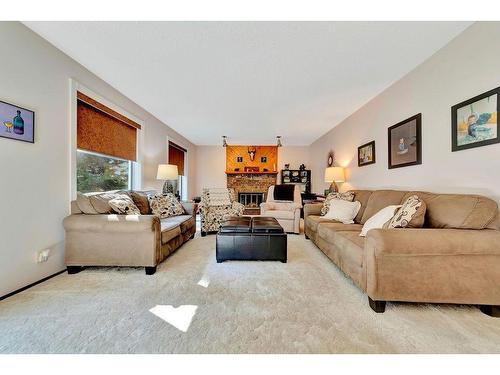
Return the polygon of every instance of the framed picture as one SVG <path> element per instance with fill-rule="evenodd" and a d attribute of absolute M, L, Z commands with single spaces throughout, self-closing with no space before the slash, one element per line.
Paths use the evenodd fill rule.
<path fill-rule="evenodd" d="M 371 142 L 365 144 L 358 147 L 358 165 L 359 167 L 364 166 L 375 163 L 375 141 L 371 141 Z"/>
<path fill-rule="evenodd" d="M 32 143 L 34 142 L 35 112 L 15 105 L 0 101 L 0 136 L 6 138 Z"/>
<path fill-rule="evenodd" d="M 237 158 L 237 162 L 239 163 L 243 162 L 243 157 L 239 156 Z"/>
<path fill-rule="evenodd" d="M 500 92 L 500 87 L 492 90 L 465 101 L 456 105 L 451 108 L 452 118 L 452 151 L 458 151 L 466 149 L 488 145 L 500 142 L 497 116 L 498 112 L 498 103 Z"/>
<path fill-rule="evenodd" d="M 267 158 L 268 157 L 265 156 L 261 157 L 261 163 L 267 163 Z"/>
<path fill-rule="evenodd" d="M 422 164 L 422 148 L 421 117 L 421 113 L 418 114 L 396 124 L 392 126 L 388 130 L 388 168 L 390 169 L 415 165 Z"/>

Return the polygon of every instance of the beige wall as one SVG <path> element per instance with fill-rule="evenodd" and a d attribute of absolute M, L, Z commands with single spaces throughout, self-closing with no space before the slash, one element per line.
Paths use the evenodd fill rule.
<path fill-rule="evenodd" d="M 200 195 L 203 188 L 208 187 L 226 187 L 225 160 L 226 150 L 221 146 L 198 146 L 196 152 L 196 188 L 195 190 L 197 195 Z M 309 146 L 285 146 L 278 149 L 278 170 L 283 169 L 285 163 L 289 163 L 291 168 L 298 168 L 300 164 L 304 163 L 309 168 Z"/>
<path fill-rule="evenodd" d="M 94 75 L 18 22 L 0 22 L 0 44 L 5 53 L 0 60 L 0 99 L 34 110 L 36 114 L 35 144 L 31 144 L 0 138 L 0 159 L 2 163 L 0 178 L 0 296 L 38 280 L 63 269 L 64 233 L 61 220 L 67 215 L 70 197 L 69 144 L 69 79 L 73 78 L 90 89 L 144 121 L 142 157 L 143 187 L 159 187 L 162 183 L 155 180 L 157 163 L 167 162 L 167 136 L 172 137 L 189 149 L 190 161 L 196 158 L 195 147 L 185 139 Z M 47 263 L 36 264 L 36 252 L 49 247 L 53 252 Z M 190 189 L 194 192 L 194 171 L 190 162 Z"/>
<path fill-rule="evenodd" d="M 325 166 L 327 154 L 330 149 L 334 150 L 337 162 L 347 167 L 348 182 L 340 189 L 363 188 L 419 189 L 440 192 L 467 192 L 487 195 L 500 201 L 500 144 L 451 153 L 451 106 L 489 90 L 500 85 L 500 37 L 500 23 L 491 23 L 476 23 L 421 65 L 360 109 L 310 146 L 311 161 L 313 165 L 313 185 L 315 191 L 320 191 L 329 184 L 322 182 L 322 172 Z M 423 160 L 422 165 L 389 170 L 387 166 L 387 128 L 395 123 L 422 112 Z M 372 140 L 376 141 L 376 164 L 357 168 L 357 147 Z"/>

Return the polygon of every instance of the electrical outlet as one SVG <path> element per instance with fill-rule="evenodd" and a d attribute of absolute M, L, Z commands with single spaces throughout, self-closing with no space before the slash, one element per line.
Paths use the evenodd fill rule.
<path fill-rule="evenodd" d="M 43 250 L 38 253 L 38 257 L 37 259 L 38 263 L 42 263 L 47 261 L 49 257 L 50 253 L 50 249 L 46 249 L 44 250 Z"/>

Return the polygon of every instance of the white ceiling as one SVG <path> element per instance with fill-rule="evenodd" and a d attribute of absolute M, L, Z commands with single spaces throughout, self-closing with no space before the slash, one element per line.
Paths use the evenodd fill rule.
<path fill-rule="evenodd" d="M 368 101 L 428 58 L 471 24 L 467 22 L 26 22 L 26 25 L 194 143 L 200 145 L 221 144 L 221 135 L 227 135 L 229 144 L 273 144 L 277 135 L 282 135 L 284 145 L 308 145 L 343 120 Z"/>

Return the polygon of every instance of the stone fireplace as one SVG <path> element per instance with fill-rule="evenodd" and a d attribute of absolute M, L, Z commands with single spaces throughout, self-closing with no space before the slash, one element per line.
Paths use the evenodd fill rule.
<path fill-rule="evenodd" d="M 265 202 L 267 196 L 267 192 L 269 187 L 276 184 L 276 173 L 227 173 L 227 187 L 234 189 L 235 195 L 240 202 L 240 203 L 244 204 L 247 210 L 246 214 L 258 214 L 257 210 L 261 202 Z"/>

